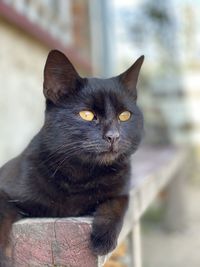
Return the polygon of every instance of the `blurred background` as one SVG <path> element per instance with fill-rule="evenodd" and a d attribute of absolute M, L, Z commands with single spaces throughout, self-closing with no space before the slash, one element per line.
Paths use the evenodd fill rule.
<path fill-rule="evenodd" d="M 154 146 L 167 145 L 171 144 L 185 147 L 190 153 L 189 171 L 187 187 L 188 225 L 184 231 L 170 233 L 165 230 L 162 224 L 162 213 L 159 196 L 143 219 L 142 235 L 143 257 L 144 267 L 200 267 L 200 213 L 199 209 L 200 197 L 199 191 L 200 183 L 200 87 L 200 0 L 171 0 L 167 1 L 157 0 L 72 0 L 0 0 L 0 165 L 21 152 L 43 123 L 44 99 L 42 92 L 43 74 L 43 69 L 47 55 L 50 49 L 55 48 L 62 50 L 70 59 L 83 76 L 93 75 L 103 77 L 116 75 L 128 68 L 140 55 L 145 54 L 145 64 L 143 65 L 139 88 L 139 106 L 143 109 L 145 120 L 145 133 L 144 143 Z"/>

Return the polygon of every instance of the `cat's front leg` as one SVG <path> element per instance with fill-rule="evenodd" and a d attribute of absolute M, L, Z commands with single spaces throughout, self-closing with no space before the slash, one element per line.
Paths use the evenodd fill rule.
<path fill-rule="evenodd" d="M 124 215 L 128 205 L 128 196 L 126 195 L 124 196 L 120 196 L 116 198 L 107 201 L 98 206 L 95 214 L 93 223 L 92 228 L 91 239 L 92 249 L 95 254 L 100 255 L 104 255 L 108 253 L 114 249 L 117 245 L 117 240 L 122 227 Z"/>
<path fill-rule="evenodd" d="M 10 267 L 13 265 L 10 261 L 6 256 L 6 250 L 9 244 L 9 239 L 12 226 L 12 225 L 19 217 L 18 211 L 17 209 L 7 195 L 7 194 L 2 191 L 0 191 L 0 267 Z"/>

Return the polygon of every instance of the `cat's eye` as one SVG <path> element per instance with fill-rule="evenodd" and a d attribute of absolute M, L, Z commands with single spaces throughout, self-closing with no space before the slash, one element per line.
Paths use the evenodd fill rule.
<path fill-rule="evenodd" d="M 120 114 L 119 115 L 119 120 L 123 122 L 128 121 L 129 120 L 131 116 L 131 112 L 127 111 L 125 111 Z"/>
<path fill-rule="evenodd" d="M 80 111 L 79 114 L 82 119 L 88 121 L 92 121 L 93 120 L 95 116 L 93 112 L 85 110 L 86 111 Z"/>

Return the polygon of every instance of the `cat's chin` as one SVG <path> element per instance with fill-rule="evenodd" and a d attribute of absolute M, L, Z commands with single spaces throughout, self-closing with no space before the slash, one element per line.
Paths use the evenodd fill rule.
<path fill-rule="evenodd" d="M 90 163 L 100 165 L 110 165 L 112 164 L 120 158 L 120 153 L 114 152 L 103 152 L 99 153 L 88 153 L 83 156 L 84 155 L 79 156 L 79 158 L 81 161 L 86 163 L 86 164 Z"/>
<path fill-rule="evenodd" d="M 103 152 L 101 153 L 97 155 L 96 154 L 95 161 L 98 163 L 102 165 L 105 164 L 105 165 L 109 165 L 116 161 L 119 158 L 120 154 L 115 152 Z"/>

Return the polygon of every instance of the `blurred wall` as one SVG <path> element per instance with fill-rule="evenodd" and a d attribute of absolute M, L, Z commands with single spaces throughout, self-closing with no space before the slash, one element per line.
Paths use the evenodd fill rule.
<path fill-rule="evenodd" d="M 1 38 L 0 61 L 0 165 L 15 155 L 17 155 L 27 144 L 34 133 L 36 133 L 41 126 L 43 121 L 44 99 L 42 95 L 43 69 L 47 54 L 49 49 L 44 46 L 43 45 L 13 26 L 2 20 L 0 20 L 0 34 Z"/>
<path fill-rule="evenodd" d="M 42 125 L 44 116 L 44 98 L 42 93 L 43 81 L 43 70 L 48 52 L 52 49 L 57 49 L 63 51 L 72 61 L 80 73 L 87 74 L 92 72 L 92 68 L 90 62 L 90 38 L 88 1 L 78 0 L 62 0 L 32 1 L 26 0 L 22 1 L 12 0 L 2 0 L 0 3 L 0 165 L 21 152 Z"/>

